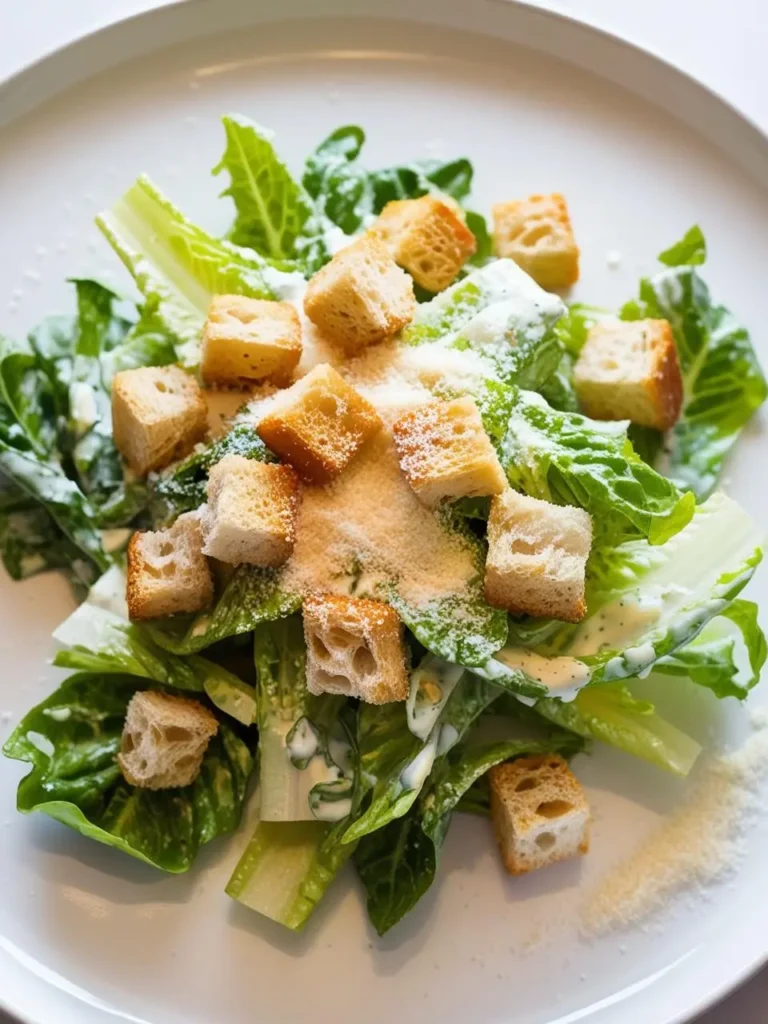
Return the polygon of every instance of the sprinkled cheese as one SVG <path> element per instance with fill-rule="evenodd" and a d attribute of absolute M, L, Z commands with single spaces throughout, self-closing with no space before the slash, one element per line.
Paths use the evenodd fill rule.
<path fill-rule="evenodd" d="M 402 474 L 391 437 L 383 430 L 329 487 L 304 487 L 297 522 L 295 547 L 285 569 L 285 588 L 304 594 L 317 591 L 360 596 L 381 596 L 382 590 L 394 581 L 405 602 L 423 608 L 437 597 L 463 597 L 477 572 L 473 551 L 460 536 L 449 532 L 438 520 L 435 514 L 421 504 Z"/>
<path fill-rule="evenodd" d="M 617 926 L 628 926 L 647 914 L 665 906 L 673 895 L 691 886 L 701 886 L 715 881 L 728 870 L 735 868 L 743 854 L 742 823 L 757 799 L 759 785 L 768 766 L 768 715 L 759 711 L 753 718 L 754 730 L 742 747 L 732 754 L 713 759 L 704 766 L 682 806 L 668 819 L 623 863 L 614 868 L 587 897 L 581 912 L 581 929 L 587 935 L 601 934 Z"/>

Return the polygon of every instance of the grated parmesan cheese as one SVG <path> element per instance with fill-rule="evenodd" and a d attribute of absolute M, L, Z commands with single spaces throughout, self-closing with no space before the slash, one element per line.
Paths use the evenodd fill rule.
<path fill-rule="evenodd" d="M 759 784 L 768 766 L 768 713 L 756 712 L 752 719 L 754 730 L 743 746 L 732 754 L 712 759 L 704 767 L 683 805 L 623 863 L 614 868 L 587 897 L 581 911 L 581 930 L 584 935 L 599 935 L 615 927 L 627 926 L 667 904 L 671 896 L 687 888 L 705 886 L 735 867 L 743 855 L 743 822 L 755 801 Z"/>
<path fill-rule="evenodd" d="M 353 587 L 356 596 L 380 596 L 380 588 L 394 581 L 404 601 L 423 608 L 437 597 L 463 596 L 477 571 L 472 551 L 461 537 L 447 531 L 432 512 L 420 503 L 401 472 L 390 433 L 383 430 L 329 487 L 304 487 L 296 527 L 296 542 L 285 571 L 285 586 L 304 594 L 320 591 L 348 595 Z"/>

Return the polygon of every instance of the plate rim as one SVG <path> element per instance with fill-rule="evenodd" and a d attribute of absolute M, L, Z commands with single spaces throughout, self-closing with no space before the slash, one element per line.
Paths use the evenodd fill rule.
<path fill-rule="evenodd" d="M 2 118 L 0 129 L 19 123 L 55 95 L 89 79 L 171 46 L 179 46 L 199 38 L 200 32 L 182 33 L 174 39 L 154 38 L 146 29 L 147 24 L 165 22 L 166 32 L 174 33 L 188 19 L 212 17 L 214 11 L 243 12 L 247 24 L 286 22 L 290 16 L 265 17 L 246 0 L 157 0 L 153 7 L 113 18 L 83 31 L 62 43 L 53 45 L 0 79 L 0 101 L 10 103 L 10 114 Z M 529 18 L 532 24 L 557 27 L 566 32 L 585 32 L 598 37 L 605 48 L 623 49 L 657 73 L 660 69 L 671 79 L 718 108 L 720 114 L 738 130 L 768 171 L 768 131 L 734 102 L 693 73 L 678 67 L 652 45 L 635 42 L 597 20 L 557 9 L 544 8 L 534 0 L 444 0 L 454 7 L 506 8 L 510 17 Z M 734 974 L 714 984 L 687 1009 L 666 1014 L 657 1024 L 687 1024 L 751 980 L 768 962 L 768 935 L 761 949 Z M 352 7 L 351 15 L 362 20 L 396 21 L 406 13 L 396 1 L 386 15 L 371 12 L 366 0 L 323 0 L 321 7 L 297 16 L 298 21 L 338 16 L 340 11 L 327 8 Z M 102 48 L 107 49 L 129 29 L 146 41 L 116 63 L 94 65 L 93 56 Z M 520 41 L 504 40 L 505 44 L 542 52 L 597 77 L 609 78 L 599 70 L 542 46 Z M 50 1024 L 43 1017 L 11 1004 L 0 990 L 0 1010 L 19 1024 Z M 440 17 L 442 0 L 411 0 L 412 6 L 431 9 L 431 23 L 456 30 L 454 25 Z M 104 1013 L 105 1021 L 112 1015 L 135 1021 L 139 1019 L 96 1000 L 90 1005 Z M 564 1024 L 589 1019 L 593 1008 L 552 1019 L 551 1024 Z M 661 104 L 632 83 L 621 82 L 622 88 L 657 108 Z M 730 158 L 763 184 L 766 178 L 746 160 L 729 153 Z M 679 116 L 688 129 L 703 134 L 690 120 L 673 112 L 671 116 Z M 216 27 L 216 35 L 231 32 L 234 27 L 229 23 Z M 720 148 L 717 128 L 709 140 Z M 481 17 L 474 32 L 485 36 Z M 86 68 L 72 74 L 68 64 Z M 81 54 L 88 54 L 89 60 L 77 61 Z M 66 81 L 54 84 L 63 73 Z M 41 978 L 41 985 L 51 981 Z"/>

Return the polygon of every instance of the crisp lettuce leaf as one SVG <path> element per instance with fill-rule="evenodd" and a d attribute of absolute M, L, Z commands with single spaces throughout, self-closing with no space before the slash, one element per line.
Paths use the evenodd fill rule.
<path fill-rule="evenodd" d="M 521 619 L 510 623 L 508 645 L 482 668 L 472 670 L 500 686 L 518 692 L 521 677 L 544 682 L 568 658 L 574 689 L 641 676 L 694 641 L 710 621 L 725 613 L 753 574 L 761 559 L 762 531 L 735 502 L 718 493 L 699 506 L 690 524 L 660 547 L 641 540 L 618 545 L 598 545 L 587 566 L 587 617 L 577 626 L 553 620 Z M 746 619 L 742 619 L 756 665 L 762 641 Z"/>
<path fill-rule="evenodd" d="M 201 845 L 237 829 L 249 779 L 254 764 L 251 743 L 224 722 L 220 722 L 218 735 L 210 742 L 197 780 L 189 787 L 155 791 L 130 786 L 122 777 L 116 759 L 128 702 L 143 682 L 131 677 L 78 674 L 65 681 L 54 693 L 28 713 L 4 744 L 5 756 L 31 763 L 32 769 L 19 785 L 16 805 L 21 812 L 40 811 L 89 837 L 166 871 L 177 873 L 189 870 Z"/>
<path fill-rule="evenodd" d="M 699 500 L 707 497 L 716 487 L 725 459 L 741 430 L 768 395 L 768 386 L 752 345 L 749 333 L 725 307 L 714 302 L 696 267 L 705 261 L 706 250 L 702 233 L 695 227 L 677 244 L 661 254 L 660 259 L 669 268 L 641 281 L 638 299 L 627 303 L 621 311 L 622 319 L 664 318 L 670 322 L 676 343 L 684 383 L 684 403 L 680 419 L 663 440 L 659 434 L 646 441 L 647 456 L 660 465 L 665 473 L 696 493 Z"/>
<path fill-rule="evenodd" d="M 222 195 L 232 197 L 236 210 L 236 219 L 229 233 L 230 240 L 237 245 L 250 248 L 267 257 L 286 259 L 296 256 L 296 242 L 313 210 L 311 200 L 302 187 L 294 180 L 286 166 L 279 158 L 272 144 L 273 133 L 240 115 L 226 115 L 222 119 L 226 135 L 226 149 L 213 174 L 227 171 L 231 183 Z"/>
<path fill-rule="evenodd" d="M 383 935 L 402 919 L 428 890 L 435 878 L 443 845 L 450 825 L 452 813 L 464 795 L 494 765 L 522 755 L 556 753 L 571 756 L 584 746 L 578 737 L 553 729 L 551 735 L 543 739 L 515 739 L 474 746 L 460 746 L 450 755 L 441 757 L 423 793 L 405 815 L 390 822 L 379 830 L 364 836 L 355 849 L 354 863 L 366 891 L 368 915 L 378 934 Z"/>
<path fill-rule="evenodd" d="M 214 238 L 186 218 L 156 187 L 147 176 L 142 176 L 112 207 L 97 217 L 97 224 L 132 275 L 145 300 L 142 321 L 143 330 L 154 328 L 175 338 L 177 358 L 186 366 L 194 367 L 198 363 L 200 335 L 212 294 L 238 294 L 265 299 L 275 299 L 273 283 L 281 278 L 274 265 L 253 251 Z M 290 264 L 276 265 L 290 271 Z"/>
<path fill-rule="evenodd" d="M 626 435 L 627 423 L 595 421 L 581 415 L 553 410 L 541 396 L 533 392 L 490 385 L 490 398 L 483 407 L 485 425 L 497 446 L 502 464 L 513 488 L 534 497 L 558 503 L 582 506 L 599 522 L 602 530 L 614 543 L 634 536 L 647 538 L 651 544 L 662 544 L 685 526 L 694 514 L 695 501 L 692 495 L 683 493 L 635 455 Z"/>
<path fill-rule="evenodd" d="M 588 739 L 597 739 L 680 776 L 687 776 L 701 752 L 701 745 L 660 716 L 651 703 L 636 699 L 624 683 L 585 687 L 571 703 L 547 697 L 534 705 L 537 712 L 549 721 Z"/>
<path fill-rule="evenodd" d="M 743 700 L 757 683 L 767 655 L 766 638 L 758 623 L 758 606 L 753 602 L 737 599 L 719 615 L 710 621 L 691 643 L 659 661 L 657 668 L 662 674 L 688 677 L 694 682 L 711 690 L 719 697 L 732 696 Z"/>

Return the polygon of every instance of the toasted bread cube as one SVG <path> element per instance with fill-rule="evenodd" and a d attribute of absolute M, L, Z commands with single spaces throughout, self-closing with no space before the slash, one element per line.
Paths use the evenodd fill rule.
<path fill-rule="evenodd" d="M 112 380 L 112 420 L 115 445 L 131 468 L 140 475 L 159 469 L 189 453 L 197 442 L 203 438 L 207 429 L 207 409 L 203 394 L 196 380 L 177 366 L 143 367 L 118 372 Z"/>
<path fill-rule="evenodd" d="M 432 402 L 402 416 L 393 426 L 393 434 L 401 468 L 421 502 L 429 507 L 436 507 L 442 500 L 498 494 L 507 487 L 506 478 L 495 451 L 485 431 L 475 402 L 468 396 L 449 401 Z"/>
<path fill-rule="evenodd" d="M 202 548 L 203 541 L 201 528 L 197 512 L 189 512 L 178 517 L 171 527 L 157 532 L 147 531 L 134 533 L 127 550 L 127 577 L 126 598 L 131 620 L 139 620 L 199 611 L 210 603 L 213 593 L 211 573 Z"/>
<path fill-rule="evenodd" d="M 304 310 L 309 318 L 329 340 L 337 344 L 350 354 L 392 336 L 412 319 L 416 306 L 412 278 L 396 264 L 383 242 L 373 235 L 368 234 L 341 250 L 309 281 L 304 300 Z"/>
<path fill-rule="evenodd" d="M 677 351 L 670 325 L 666 320 L 644 320 L 595 325 L 591 329 L 574 368 L 574 382 L 579 400 L 586 414 L 594 419 L 611 420 L 628 419 L 637 424 L 665 431 L 672 427 L 679 417 L 683 400 L 683 385 Z"/>
<path fill-rule="evenodd" d="M 381 704 L 405 700 L 408 693 L 408 675 L 402 625 L 395 610 L 380 601 L 325 595 L 314 595 L 305 600 L 303 608 L 304 629 L 307 648 L 307 688 L 313 694 L 329 693 L 354 697 L 371 704 Z"/>
<path fill-rule="evenodd" d="M 267 446 L 293 466 L 303 478 L 313 483 L 325 484 L 340 473 L 368 438 L 380 430 L 381 422 L 374 408 L 328 364 L 320 364 L 285 391 L 280 392 L 271 399 L 268 410 L 257 426 L 257 432 Z"/>
<path fill-rule="evenodd" d="M 285 562 L 293 549 L 299 493 L 299 483 L 296 473 L 288 466 L 264 463 L 236 455 L 227 455 L 211 468 L 207 485 L 207 504 L 201 513 L 204 540 L 203 553 L 215 559 L 234 565 L 245 563 L 266 567 L 278 566 Z"/>
<path fill-rule="evenodd" d="M 138 691 L 129 702 L 117 760 L 126 781 L 134 786 L 155 790 L 188 786 L 197 778 L 210 740 L 218 732 L 218 722 L 214 715 L 197 701 L 154 691 Z"/>
<path fill-rule="evenodd" d="M 490 768 L 491 815 L 503 862 L 510 875 L 521 875 L 564 859 L 589 852 L 590 811 L 583 789 L 561 756 L 550 754 L 523 757 Z"/>
<path fill-rule="evenodd" d="M 498 204 L 493 207 L 493 245 L 496 256 L 511 258 L 542 287 L 549 290 L 567 288 L 579 279 L 579 250 L 575 241 L 566 204 L 562 194 L 532 195 L 528 199 Z"/>
<path fill-rule="evenodd" d="M 212 299 L 203 332 L 201 356 L 201 377 L 208 383 L 231 385 L 239 385 L 253 381 L 269 381 L 282 385 L 290 380 L 302 354 L 302 339 L 301 324 L 296 309 L 288 302 L 259 300 L 237 295 L 215 295 Z"/>
<path fill-rule="evenodd" d="M 592 518 L 584 510 L 569 506 L 559 506 L 508 490 L 492 499 L 487 533 L 489 546 L 485 574 L 485 596 L 489 603 L 515 614 L 554 618 L 569 622 L 579 622 L 585 616 L 585 568 L 592 541 Z"/>
<path fill-rule="evenodd" d="M 371 229 L 385 244 L 395 261 L 409 273 L 417 284 L 431 292 L 437 292 L 447 287 L 455 278 L 460 269 L 476 250 L 476 239 L 454 207 L 436 196 L 426 195 L 417 199 L 392 201 L 386 205 Z"/>

